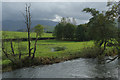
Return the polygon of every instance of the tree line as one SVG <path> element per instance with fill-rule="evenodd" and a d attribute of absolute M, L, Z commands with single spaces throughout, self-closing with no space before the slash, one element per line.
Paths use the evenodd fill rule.
<path fill-rule="evenodd" d="M 72 40 L 83 41 L 90 40 L 90 37 L 88 35 L 88 28 L 87 24 L 84 24 L 76 25 L 76 22 L 74 18 L 72 19 L 63 17 L 59 23 L 55 26 L 55 31 L 54 29 L 53 36 L 58 40 Z"/>

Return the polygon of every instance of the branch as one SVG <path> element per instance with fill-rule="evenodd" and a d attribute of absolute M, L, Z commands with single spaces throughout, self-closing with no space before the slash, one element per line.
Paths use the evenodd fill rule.
<path fill-rule="evenodd" d="M 111 59 L 109 58 L 105 60 L 110 60 L 106 63 L 109 63 L 113 61 L 119 57 L 117 56 Z"/>
<path fill-rule="evenodd" d="M 6 57 L 14 64 L 16 64 L 13 60 L 9 58 L 7 53 L 4 49 L 3 47 L 2 50 Z"/>

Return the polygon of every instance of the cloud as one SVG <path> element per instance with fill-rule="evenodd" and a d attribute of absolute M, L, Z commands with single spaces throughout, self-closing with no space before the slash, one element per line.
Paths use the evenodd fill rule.
<path fill-rule="evenodd" d="M 51 19 L 51 20 L 56 22 L 60 22 L 62 17 L 58 15 L 57 16 L 56 14 L 54 19 Z"/>
<path fill-rule="evenodd" d="M 83 9 L 88 7 L 93 8 L 95 8 L 101 11 L 105 10 L 107 9 L 106 4 L 105 2 L 50 2 L 52 3 L 48 2 L 31 2 L 31 10 L 32 20 L 46 20 L 59 21 L 61 17 L 74 17 L 77 21 L 77 23 L 84 23 L 88 21 L 91 17 L 91 15 L 87 13 L 81 11 L 83 10 Z M 25 2 L 3 2 L 2 6 L 2 10 L 3 16 L 2 14 L 3 20 L 22 20 L 24 19 L 21 12 L 25 12 Z"/>

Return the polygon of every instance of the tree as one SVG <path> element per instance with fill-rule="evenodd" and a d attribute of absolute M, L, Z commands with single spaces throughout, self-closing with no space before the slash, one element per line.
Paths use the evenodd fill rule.
<path fill-rule="evenodd" d="M 76 26 L 70 23 L 68 23 L 62 28 L 64 29 L 63 32 L 63 38 L 66 40 L 74 40 L 75 30 L 76 27 L 74 27 Z"/>
<path fill-rule="evenodd" d="M 89 13 L 93 16 L 95 16 L 99 14 L 99 11 L 93 8 L 84 8 L 83 11 L 86 11 L 84 12 Z"/>
<path fill-rule="evenodd" d="M 28 47 L 29 53 L 29 57 L 31 57 L 31 50 L 34 48 L 31 48 L 30 33 L 31 23 L 31 14 L 30 10 L 31 4 L 28 5 L 27 3 L 26 6 L 25 14 L 23 14 L 23 15 L 25 19 L 25 23 L 27 27 L 28 37 Z"/>
<path fill-rule="evenodd" d="M 107 5 L 109 7 L 109 11 L 107 13 L 109 17 L 113 19 L 114 21 L 114 17 L 115 18 L 119 21 L 117 21 L 118 25 L 118 29 L 117 32 L 118 30 L 117 34 L 118 32 L 117 36 L 118 35 L 116 39 L 110 43 L 110 46 L 115 47 L 117 48 L 118 52 L 118 56 L 115 57 L 111 59 L 110 58 L 106 59 L 110 61 L 107 62 L 111 62 L 118 58 L 120 58 L 119 54 L 120 52 L 120 1 L 118 2 L 108 2 Z M 114 14 L 111 16 L 109 16 L 110 14 Z M 112 12 L 111 13 L 111 11 L 112 11 Z M 119 19 L 117 19 L 117 18 L 118 18 Z M 113 44 L 113 42 L 114 42 L 114 43 Z"/>
<path fill-rule="evenodd" d="M 14 42 L 14 44 L 12 39 L 10 41 L 6 39 L 6 40 L 2 40 L 2 50 L 6 58 L 11 61 L 13 64 L 17 65 L 17 61 L 21 61 L 21 55 L 22 55 L 22 52 L 26 50 L 26 46 L 21 43 L 20 37 L 17 36 L 17 35 L 13 36 L 13 38 L 15 38 L 17 41 Z M 5 33 L 3 33 L 3 37 L 4 37 L 4 39 L 5 39 L 5 37 L 8 37 L 8 35 L 5 34 Z M 19 60 L 18 60 L 18 57 L 19 57 Z M 16 43 L 18 43 L 16 44 Z M 17 44 L 19 44 L 17 45 Z M 19 56 L 17 57 L 17 56 Z"/>
<path fill-rule="evenodd" d="M 112 14 L 108 14 L 108 12 L 107 10 L 104 14 L 104 12 L 100 13 L 100 12 L 92 8 L 86 8 L 84 9 L 83 10 L 83 11 L 91 13 L 92 17 L 93 16 L 90 20 L 88 24 L 90 32 L 91 33 L 89 33 L 97 45 L 99 45 L 100 48 L 103 44 L 104 46 L 104 50 L 100 53 L 102 54 L 106 48 L 106 46 L 109 41 L 110 40 L 114 38 L 116 38 L 117 34 L 116 36 L 117 32 L 117 29 L 115 27 L 115 23 L 113 15 L 114 17 L 114 12 L 113 14 L 111 9 L 109 12 L 109 13 L 112 12 L 110 13 Z"/>
<path fill-rule="evenodd" d="M 61 20 L 61 22 L 57 25 L 56 26 L 54 31 L 53 34 L 56 38 L 56 39 L 61 40 L 65 39 L 70 40 L 72 40 L 74 38 L 75 34 L 75 30 L 76 26 L 73 24 L 71 22 L 70 18 L 64 18 L 64 16 Z"/>
<path fill-rule="evenodd" d="M 33 54 L 32 59 L 35 57 L 36 47 L 37 41 L 39 36 L 40 38 L 41 36 L 42 35 L 44 31 L 44 27 L 41 25 L 39 24 L 34 27 L 34 31 L 36 34 L 36 38 L 34 46 L 34 50 Z"/>
<path fill-rule="evenodd" d="M 78 25 L 78 27 L 76 29 L 75 34 L 76 40 L 83 41 L 88 40 L 89 36 L 87 34 L 87 30 L 88 32 L 87 28 L 87 24 L 82 24 Z"/>
<path fill-rule="evenodd" d="M 62 40 L 63 38 L 63 31 L 64 23 L 61 23 L 57 24 L 53 33 L 53 36 L 55 36 L 57 40 Z"/>

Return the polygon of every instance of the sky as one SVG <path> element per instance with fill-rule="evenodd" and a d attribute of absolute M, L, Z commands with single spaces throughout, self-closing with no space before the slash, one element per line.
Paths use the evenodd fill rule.
<path fill-rule="evenodd" d="M 92 16 L 88 13 L 82 12 L 83 9 L 88 7 L 91 8 L 95 8 L 100 11 L 104 11 L 107 10 L 107 6 L 106 8 L 107 2 L 31 2 L 31 10 L 32 20 L 49 20 L 59 22 L 62 17 L 68 17 L 73 18 L 73 16 L 76 20 L 77 24 L 82 24 L 87 23 Z M 22 14 L 23 13 L 25 13 L 25 2 L 2 2 L 2 20 L 24 20 L 24 18 Z"/>

